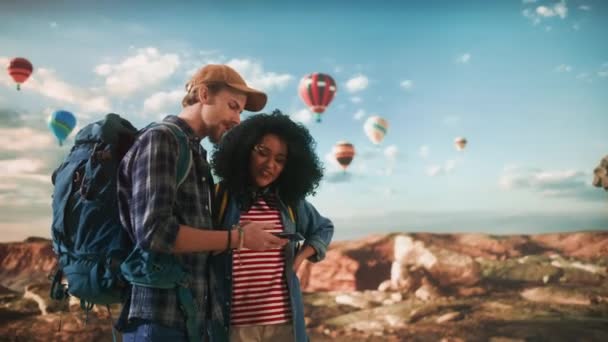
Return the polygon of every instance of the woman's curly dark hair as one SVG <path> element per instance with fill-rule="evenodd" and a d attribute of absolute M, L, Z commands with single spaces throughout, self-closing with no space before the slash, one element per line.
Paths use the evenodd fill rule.
<path fill-rule="evenodd" d="M 250 174 L 250 164 L 251 152 L 256 144 L 260 143 L 263 137 L 268 134 L 274 134 L 286 143 L 288 151 L 285 167 L 280 175 L 272 184 L 277 190 L 281 200 L 289 204 L 293 204 L 309 195 L 314 194 L 323 176 L 323 169 L 315 151 L 316 143 L 306 127 L 293 121 L 279 110 L 275 110 L 270 114 L 258 114 L 250 116 L 225 134 L 212 156 L 211 164 L 216 175 L 221 178 L 226 189 L 235 194 L 241 194 L 253 186 Z"/>

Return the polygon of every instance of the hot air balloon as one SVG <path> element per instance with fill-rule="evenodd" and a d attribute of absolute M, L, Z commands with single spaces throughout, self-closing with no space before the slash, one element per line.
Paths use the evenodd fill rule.
<path fill-rule="evenodd" d="M 467 139 L 462 137 L 458 137 L 454 139 L 454 143 L 457 150 L 459 151 L 463 151 L 465 148 L 467 144 Z"/>
<path fill-rule="evenodd" d="M 387 132 L 388 126 L 388 122 L 384 119 L 378 116 L 370 116 L 366 121 L 364 125 L 364 129 L 365 133 L 370 140 L 375 144 L 379 144 L 384 138 Z"/>
<path fill-rule="evenodd" d="M 353 159 L 355 154 L 355 150 L 354 145 L 348 142 L 344 141 L 340 141 L 334 146 L 333 150 L 334 156 L 343 169 L 344 171 L 349 166 Z"/>
<path fill-rule="evenodd" d="M 65 110 L 58 110 L 50 116 L 48 124 L 50 129 L 57 138 L 60 146 L 62 146 L 63 142 L 69 135 L 73 129 L 76 125 L 76 119 L 74 115 L 70 112 Z"/>
<path fill-rule="evenodd" d="M 311 111 L 315 113 L 317 123 L 321 121 L 321 115 L 333 99 L 337 89 L 336 83 L 332 77 L 326 74 L 320 73 L 313 73 L 305 76 L 301 79 L 299 86 L 299 94 L 301 98 Z"/>
<path fill-rule="evenodd" d="M 24 83 L 29 77 L 33 71 L 33 67 L 30 61 L 24 58 L 18 57 L 11 60 L 8 67 L 8 72 L 9 74 L 17 84 L 16 86 L 17 90 L 20 90 L 20 84 Z"/>

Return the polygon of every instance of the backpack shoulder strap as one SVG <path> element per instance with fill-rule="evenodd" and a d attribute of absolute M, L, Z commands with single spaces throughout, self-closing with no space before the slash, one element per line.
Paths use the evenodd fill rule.
<path fill-rule="evenodd" d="M 172 123 L 166 122 L 159 122 L 161 123 L 156 123 L 150 126 L 153 127 L 159 125 L 163 125 L 170 129 L 170 130 L 177 140 L 178 142 L 178 150 L 177 173 L 177 187 L 181 186 L 181 185 L 185 180 L 192 165 L 192 154 L 189 145 L 188 138 L 184 132 L 176 125 Z"/>
<path fill-rule="evenodd" d="M 297 222 L 296 219 L 295 213 L 291 206 L 288 205 L 287 207 L 289 214 L 289 215 L 291 219 L 294 224 Z"/>
<path fill-rule="evenodd" d="M 214 195 L 215 203 L 219 204 L 215 217 L 214 217 L 217 223 L 220 224 L 223 222 L 226 208 L 228 201 L 228 197 L 229 195 L 227 190 L 223 188 L 220 181 L 220 183 L 215 184 L 215 188 Z M 287 205 L 289 216 L 291 220 L 294 224 L 297 222 L 295 212 L 291 206 Z"/>
<path fill-rule="evenodd" d="M 228 191 L 222 187 L 220 182 L 215 185 L 215 191 L 214 193 L 215 203 L 219 203 L 218 209 L 216 215 L 215 220 L 217 224 L 221 224 L 223 222 L 225 211 L 228 201 Z"/>

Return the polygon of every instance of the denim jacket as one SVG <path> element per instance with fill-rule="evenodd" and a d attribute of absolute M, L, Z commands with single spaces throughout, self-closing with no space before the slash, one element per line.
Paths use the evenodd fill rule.
<path fill-rule="evenodd" d="M 211 320 L 209 330 L 211 341 L 229 341 L 231 304 L 232 296 L 232 261 L 233 255 L 232 251 L 228 251 L 210 256 L 210 287 Z M 285 232 L 298 232 L 305 237 L 304 245 L 310 245 L 317 253 L 310 257 L 308 261 L 315 262 L 321 261 L 325 256 L 326 251 L 333 235 L 334 227 L 332 222 L 318 213 L 314 206 L 305 200 L 301 200 L 297 206 L 292 208 L 295 212 L 296 222 L 293 223 L 286 204 L 279 200 L 279 209 L 282 222 Z M 299 281 L 292 268 L 297 250 L 297 244 L 290 241 L 285 247 L 285 258 L 286 262 L 285 277 L 289 293 L 292 313 L 292 322 L 295 342 L 301 342 L 308 341 L 304 318 L 304 309 Z M 241 212 L 234 196 L 230 196 L 225 211 L 224 219 L 217 229 L 225 230 L 239 222 Z"/>

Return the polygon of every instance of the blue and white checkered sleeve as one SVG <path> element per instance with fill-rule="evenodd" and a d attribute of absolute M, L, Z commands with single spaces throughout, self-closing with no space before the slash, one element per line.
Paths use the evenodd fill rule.
<path fill-rule="evenodd" d="M 131 210 L 133 225 L 137 242 L 143 249 L 166 253 L 171 253 L 173 249 L 179 228 L 179 225 L 173 211 L 176 195 L 176 172 L 178 144 L 174 136 L 169 132 L 158 130 L 152 130 L 145 133 L 140 139 L 138 152 L 134 157 L 132 168 L 132 203 Z"/>

